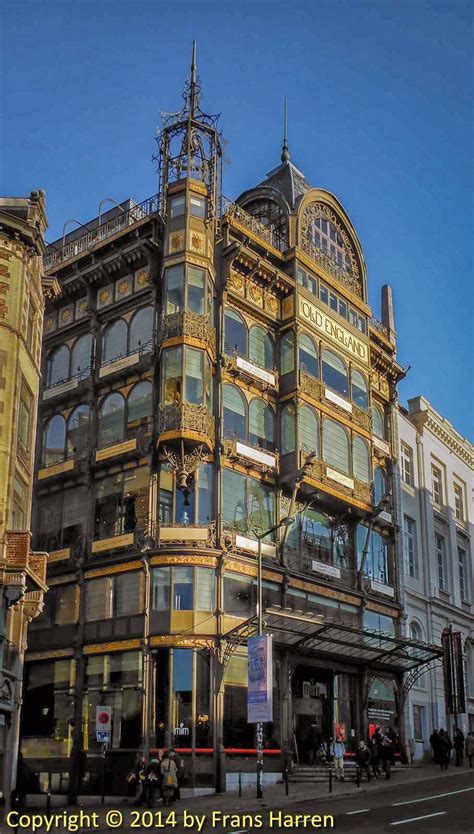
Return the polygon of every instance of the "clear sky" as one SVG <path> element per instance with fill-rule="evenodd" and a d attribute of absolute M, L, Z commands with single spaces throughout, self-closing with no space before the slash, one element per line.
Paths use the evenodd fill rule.
<path fill-rule="evenodd" d="M 198 40 L 198 67 L 203 89 L 203 109 L 222 113 L 221 125 L 225 141 L 224 193 L 231 198 L 261 180 L 279 162 L 283 98 L 289 98 L 289 136 L 292 159 L 312 184 L 335 193 L 348 212 L 362 242 L 368 267 L 369 301 L 380 318 L 380 287 L 388 281 L 394 289 L 400 362 L 412 368 L 399 390 L 402 403 L 421 392 L 463 434 L 473 438 L 474 339 L 472 107 L 473 77 L 473 3 L 460 0 L 284 0 L 231 0 L 186 2 L 90 0 L 0 1 L 3 63 L 2 120 L 2 193 L 23 195 L 38 187 L 46 190 L 50 241 L 61 236 L 63 222 L 71 217 L 84 222 L 96 215 L 102 197 L 144 199 L 157 191 L 156 175 L 151 160 L 160 111 L 178 110 L 193 37 Z"/>

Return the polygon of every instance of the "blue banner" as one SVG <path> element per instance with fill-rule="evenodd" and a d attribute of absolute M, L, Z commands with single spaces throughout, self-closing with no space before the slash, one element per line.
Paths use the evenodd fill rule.
<path fill-rule="evenodd" d="M 248 681 L 247 704 L 247 723 L 256 723 L 273 721 L 273 676 L 272 653 L 272 635 L 264 635 L 250 638 L 248 642 Z"/>

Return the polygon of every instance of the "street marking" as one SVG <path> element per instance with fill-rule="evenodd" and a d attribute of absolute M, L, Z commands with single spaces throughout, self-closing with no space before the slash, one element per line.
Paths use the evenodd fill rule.
<path fill-rule="evenodd" d="M 390 823 L 390 825 L 394 826 L 408 823 L 438 816 L 448 813 L 444 811 L 421 816 L 414 818 L 407 819 Z"/>
<path fill-rule="evenodd" d="M 369 809 L 360 809 L 362 810 L 357 810 L 349 812 L 346 812 L 346 815 L 354 815 L 363 813 L 368 812 L 371 810 Z"/>
<path fill-rule="evenodd" d="M 473 791 L 474 787 L 468 787 L 470 788 L 461 789 L 440 794 L 412 800 L 408 800 L 396 803 L 392 803 L 393 807 L 400 806 L 422 802 L 427 801 L 438 798 L 443 798 L 449 796 L 471 791 Z"/>

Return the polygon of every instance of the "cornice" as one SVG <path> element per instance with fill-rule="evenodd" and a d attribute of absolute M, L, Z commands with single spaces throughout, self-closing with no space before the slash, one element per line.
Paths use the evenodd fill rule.
<path fill-rule="evenodd" d="M 426 428 L 430 431 L 448 448 L 453 452 L 471 468 L 474 468 L 474 448 L 467 439 L 461 437 L 452 426 L 437 415 L 436 412 L 429 410 L 425 424 Z"/>

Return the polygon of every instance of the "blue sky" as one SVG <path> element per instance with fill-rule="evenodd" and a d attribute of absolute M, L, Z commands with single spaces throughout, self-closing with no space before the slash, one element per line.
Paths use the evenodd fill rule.
<path fill-rule="evenodd" d="M 204 110 L 222 113 L 221 125 L 225 140 L 224 193 L 231 198 L 262 179 L 279 161 L 283 97 L 289 98 L 289 136 L 292 159 L 312 184 L 334 192 L 346 208 L 361 239 L 368 267 L 369 300 L 379 317 L 381 285 L 393 284 L 400 361 L 412 369 L 400 388 L 401 402 L 421 392 L 463 434 L 473 437 L 473 335 L 472 154 L 473 3 L 412 0 L 333 1 L 185 2 L 98 0 L 2 1 L 3 74 L 2 193 L 21 195 L 36 187 L 46 190 L 50 241 L 60 236 L 65 219 L 87 220 L 95 215 L 103 197 L 144 199 L 156 192 L 156 176 L 151 160 L 160 110 L 178 110 L 193 37 L 197 39 Z"/>

